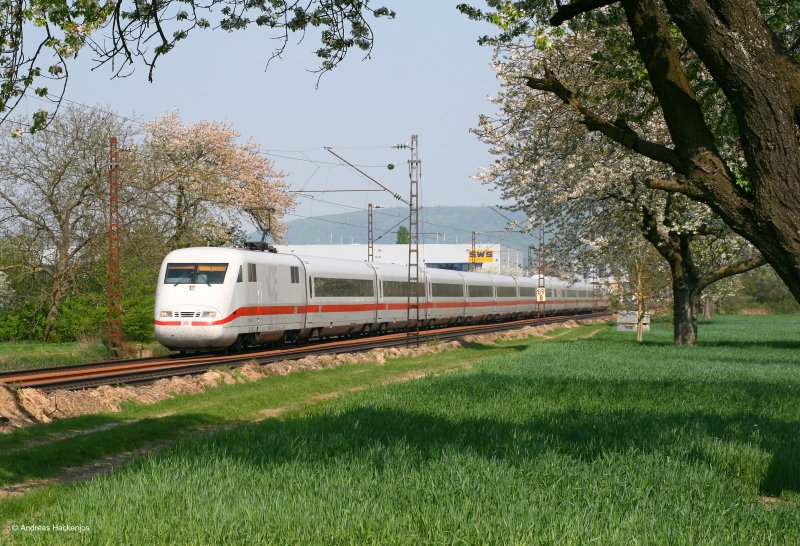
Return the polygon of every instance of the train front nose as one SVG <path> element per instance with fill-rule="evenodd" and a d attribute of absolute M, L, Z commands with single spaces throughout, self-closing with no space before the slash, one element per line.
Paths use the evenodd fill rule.
<path fill-rule="evenodd" d="M 158 310 L 154 328 L 157 341 L 168 348 L 177 349 L 189 349 L 222 348 L 230 346 L 236 340 L 236 333 L 232 331 L 227 331 L 224 326 L 225 322 L 218 309 L 208 307 L 186 306 L 174 306 Z"/>

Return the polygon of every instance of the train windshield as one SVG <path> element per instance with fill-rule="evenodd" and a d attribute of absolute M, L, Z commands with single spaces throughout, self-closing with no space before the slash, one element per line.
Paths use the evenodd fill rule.
<path fill-rule="evenodd" d="M 176 285 L 179 284 L 223 284 L 228 265 L 225 263 L 168 263 L 167 265 L 164 283 Z"/>

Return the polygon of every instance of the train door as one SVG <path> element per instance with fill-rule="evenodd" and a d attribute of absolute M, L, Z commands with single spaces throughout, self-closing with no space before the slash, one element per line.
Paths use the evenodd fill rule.
<path fill-rule="evenodd" d="M 261 288 L 259 280 L 259 273 L 257 264 L 251 263 L 245 263 L 246 273 L 246 307 L 241 311 L 247 318 L 246 323 L 248 332 L 257 332 L 260 330 L 261 318 Z"/>
<path fill-rule="evenodd" d="M 272 332 L 276 330 L 276 311 L 278 303 L 279 283 L 279 266 L 275 264 L 270 263 L 261 265 L 259 269 L 263 271 L 263 275 L 259 282 L 260 292 L 260 314 L 259 332 Z"/>

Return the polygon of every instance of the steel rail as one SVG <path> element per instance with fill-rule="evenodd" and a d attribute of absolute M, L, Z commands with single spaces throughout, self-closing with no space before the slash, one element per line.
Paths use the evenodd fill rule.
<path fill-rule="evenodd" d="M 0 373 L 0 382 L 16 388 L 39 388 L 46 391 L 59 389 L 74 390 L 105 385 L 143 383 L 174 376 L 201 374 L 215 367 L 235 368 L 254 361 L 260 364 L 299 359 L 307 356 L 367 351 L 372 349 L 404 346 L 408 343 L 405 331 L 376 336 L 324 341 L 311 344 L 225 355 L 208 354 L 177 358 L 148 358 L 100 362 L 78 365 Z M 609 316 L 608 311 L 599 313 L 577 314 L 538 318 L 529 318 L 500 323 L 453 326 L 420 331 L 420 341 L 457 339 L 464 336 L 490 333 L 533 325 L 552 324 L 574 319 L 589 319 Z"/>

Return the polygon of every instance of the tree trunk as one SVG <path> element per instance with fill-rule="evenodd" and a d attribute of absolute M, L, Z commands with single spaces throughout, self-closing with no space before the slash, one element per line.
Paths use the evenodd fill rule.
<path fill-rule="evenodd" d="M 697 342 L 697 321 L 699 298 L 699 293 L 696 289 L 696 283 L 686 275 L 682 275 L 679 268 L 673 267 L 673 299 L 674 341 L 676 345 L 695 346 Z"/>
<path fill-rule="evenodd" d="M 748 193 L 737 186 L 736 179 L 717 150 L 699 104 L 692 93 L 678 49 L 669 35 L 669 29 L 660 3 L 653 0 L 623 0 L 629 24 L 663 112 L 680 160 L 672 163 L 677 172 L 685 176 L 686 184 L 682 191 L 693 199 L 706 203 L 736 232 L 754 244 L 800 302 L 800 233 L 797 228 L 800 208 L 800 148 L 797 137 L 800 120 L 800 68 L 787 55 L 776 50 L 769 32 L 754 1 L 730 0 L 664 0 L 671 18 L 723 91 L 736 116 L 751 189 Z"/>
<path fill-rule="evenodd" d="M 643 343 L 643 320 L 645 312 L 644 290 L 643 283 L 643 277 L 642 268 L 637 259 L 637 335 L 637 343 Z"/>
<path fill-rule="evenodd" d="M 637 328 L 636 332 L 637 342 L 642 343 L 643 341 L 643 320 L 645 312 L 644 303 L 640 298 L 637 303 Z"/>
<path fill-rule="evenodd" d="M 63 299 L 67 288 L 67 283 L 63 275 L 58 275 L 54 277 L 53 285 L 48 298 L 48 306 L 43 335 L 43 341 L 48 343 L 53 341 L 54 335 L 55 324 L 58 317 L 59 306 Z"/>
<path fill-rule="evenodd" d="M 702 298 L 701 301 L 702 302 L 703 318 L 704 321 L 710 321 L 712 318 L 712 310 L 711 308 L 713 304 L 709 298 Z"/>
<path fill-rule="evenodd" d="M 185 193 L 184 185 L 179 183 L 177 189 L 177 195 L 175 211 L 175 230 L 172 236 L 172 248 L 183 248 L 185 246 L 185 235 L 187 222 L 186 213 L 186 203 L 187 199 Z"/>

